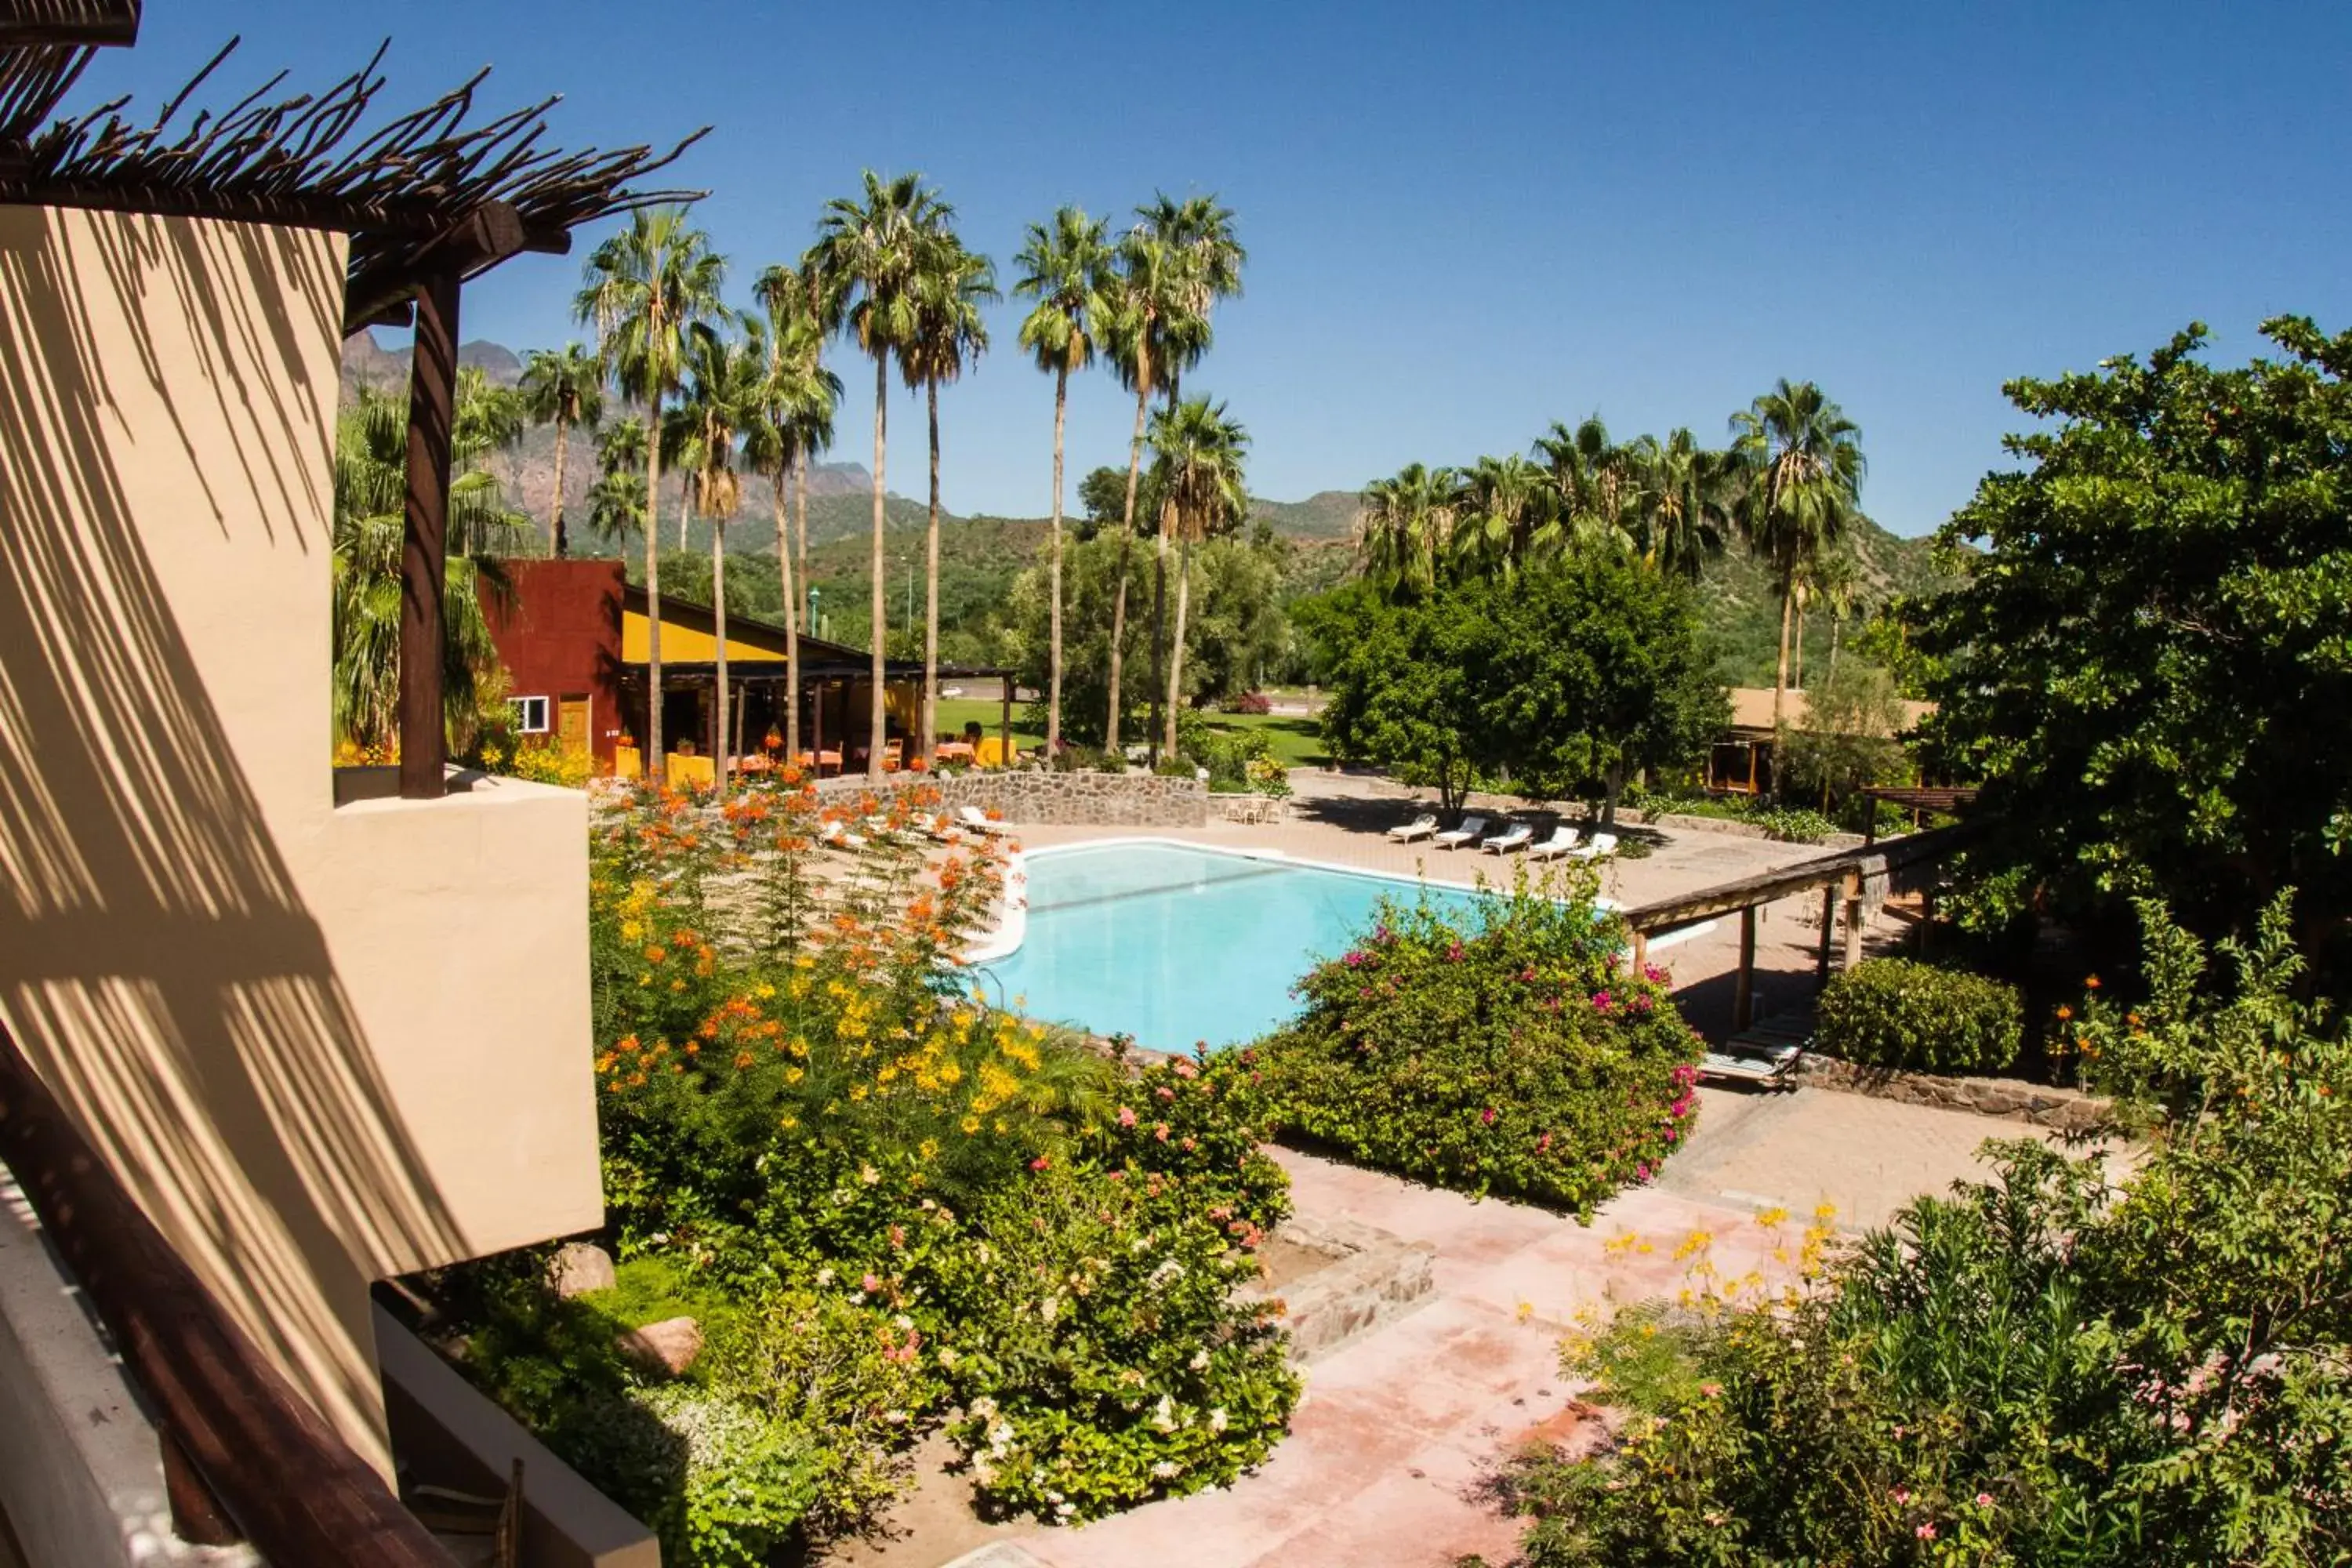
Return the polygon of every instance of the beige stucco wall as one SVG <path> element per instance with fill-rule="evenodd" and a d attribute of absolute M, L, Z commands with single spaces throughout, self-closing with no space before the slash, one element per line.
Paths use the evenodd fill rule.
<path fill-rule="evenodd" d="M 0 206 L 0 1014 L 176 1245 L 343 1431 L 381 1461 L 382 1415 L 366 1293 L 371 1279 L 592 1226 L 601 1219 L 588 1041 L 584 798 L 508 781 L 438 802 L 333 805 L 328 757 L 331 477 L 344 243 L 331 235 L 245 226 Z"/>

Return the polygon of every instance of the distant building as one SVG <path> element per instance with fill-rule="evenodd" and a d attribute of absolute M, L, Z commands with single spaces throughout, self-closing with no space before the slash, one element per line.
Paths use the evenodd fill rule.
<path fill-rule="evenodd" d="M 1733 688 L 1729 691 L 1732 706 L 1731 721 L 1712 745 L 1706 763 L 1704 785 L 1711 793 L 1759 795 L 1771 793 L 1776 734 L 1772 716 L 1774 693 L 1771 689 Z M 1805 692 L 1788 690 L 1782 697 L 1783 717 L 1791 729 L 1804 730 L 1809 713 Z M 1904 730 L 1915 729 L 1935 709 L 1932 703 L 1903 700 Z"/>

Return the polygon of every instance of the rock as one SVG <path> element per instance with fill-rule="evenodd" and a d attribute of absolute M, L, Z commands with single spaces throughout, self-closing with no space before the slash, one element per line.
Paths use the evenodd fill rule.
<path fill-rule="evenodd" d="M 1559 1412 L 1517 1434 L 1514 1447 L 1549 1446 L 1564 1459 L 1578 1461 L 1607 1447 L 1613 1439 L 1609 1411 L 1580 1399 L 1570 1399 Z"/>
<path fill-rule="evenodd" d="M 616 1282 L 615 1266 L 609 1253 L 593 1244 L 573 1242 L 560 1247 L 549 1267 L 549 1282 L 559 1297 L 568 1299 L 591 1291 L 613 1289 Z"/>
<path fill-rule="evenodd" d="M 681 1316 L 644 1325 L 623 1337 L 619 1342 L 625 1352 L 674 1374 L 683 1373 L 695 1361 L 703 1346 L 703 1336 L 695 1318 Z"/>

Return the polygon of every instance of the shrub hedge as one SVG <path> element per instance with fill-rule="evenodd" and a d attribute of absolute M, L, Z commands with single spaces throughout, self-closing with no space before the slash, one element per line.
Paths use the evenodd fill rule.
<path fill-rule="evenodd" d="M 1868 959 L 1832 979 L 1819 1001 L 1817 1043 L 1823 1051 L 1856 1064 L 1904 1068 L 2000 1070 L 2014 1063 L 2021 1042 L 2021 1005 L 2013 987 L 1981 976 L 1901 959 Z"/>
<path fill-rule="evenodd" d="M 1621 928 L 1585 900 L 1557 901 L 1522 889 L 1464 921 L 1424 906 L 1387 908 L 1372 932 L 1303 980 L 1304 1016 L 1243 1054 L 1267 1101 L 1266 1121 L 1368 1164 L 1461 1191 L 1520 1196 L 1584 1215 L 1624 1184 L 1646 1181 L 1692 1126 L 1696 1039 L 1664 993 L 1663 970 L 1630 971 L 1620 959 Z"/>

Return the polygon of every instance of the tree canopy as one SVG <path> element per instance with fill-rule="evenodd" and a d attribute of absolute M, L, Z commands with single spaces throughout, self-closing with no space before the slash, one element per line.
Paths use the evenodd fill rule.
<path fill-rule="evenodd" d="M 1411 603 L 1365 604 L 1360 636 L 1335 660 L 1324 724 L 1336 755 L 1387 767 L 1402 782 L 1437 789 L 1448 813 L 1479 783 L 1502 784 L 1532 797 L 1554 797 L 1592 786 L 1611 809 L 1624 781 L 1640 769 L 1670 766 L 1695 756 L 1728 717 L 1723 690 L 1712 679 L 1689 593 L 1680 582 L 1612 555 L 1576 556 L 1509 582 L 1463 582 Z"/>
<path fill-rule="evenodd" d="M 2009 440 L 2028 468 L 1990 476 L 1938 537 L 1967 574 L 1958 590 L 1911 605 L 1907 626 L 1938 708 L 1927 731 L 1942 768 L 1984 785 L 1977 811 L 1990 836 L 1967 859 L 1968 915 L 1983 924 L 2042 905 L 2078 916 L 2146 894 L 2164 897 L 2193 930 L 2243 933 L 2283 887 L 2297 886 L 2306 934 L 2352 913 L 2352 736 L 2341 724 L 2352 685 L 2352 334 L 2327 337 L 2306 319 L 2279 318 L 2264 325 L 2285 356 L 2221 370 L 2199 360 L 2205 331 L 2194 325 L 2147 359 L 2113 359 L 2094 372 L 2010 384 L 2011 401 L 2050 426 Z"/>

